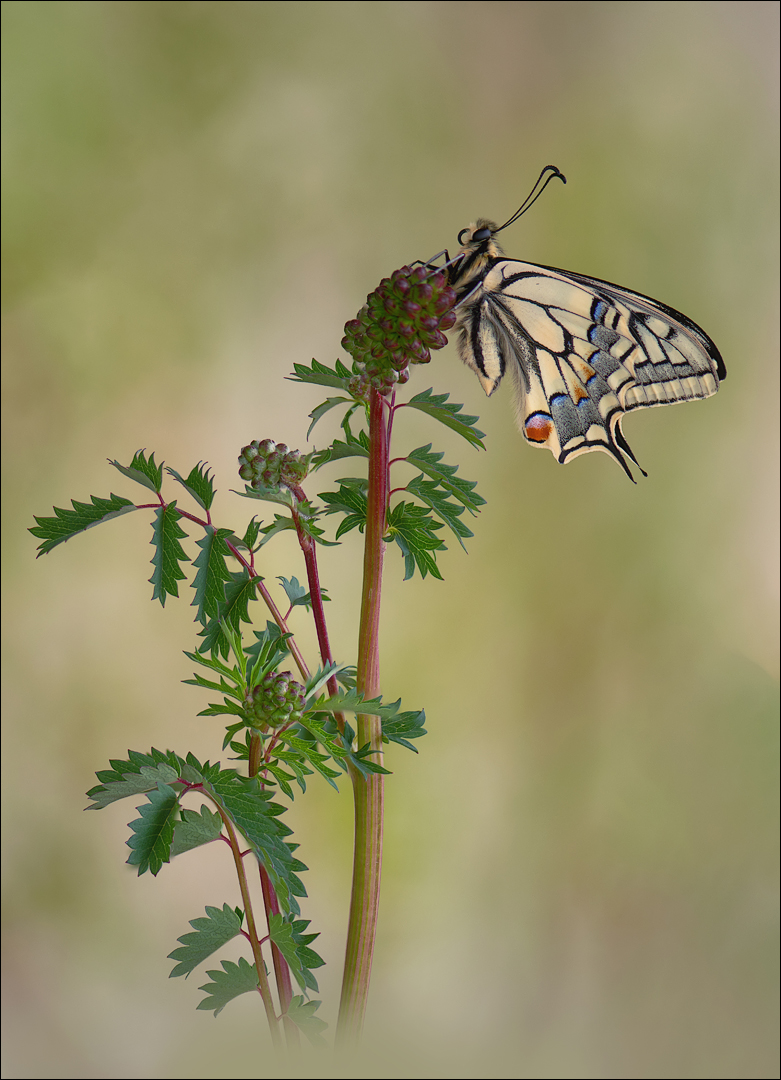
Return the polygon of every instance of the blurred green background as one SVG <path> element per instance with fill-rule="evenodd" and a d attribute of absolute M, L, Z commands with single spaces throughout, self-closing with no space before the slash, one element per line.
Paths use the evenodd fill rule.
<path fill-rule="evenodd" d="M 567 174 L 505 238 L 508 254 L 618 281 L 684 310 L 716 339 L 730 375 L 716 399 L 629 418 L 625 432 L 650 477 L 633 487 L 605 455 L 588 455 L 563 468 L 519 437 L 506 391 L 488 401 L 451 346 L 413 376 L 412 391 L 432 386 L 479 413 L 489 449 L 483 454 L 413 418 L 398 422 L 399 448 L 433 440 L 488 499 L 466 557 L 454 544 L 441 560 L 446 581 L 405 582 L 395 548 L 386 562 L 383 692 L 428 712 L 420 757 L 392 749 L 382 913 L 361 1075 L 433 1077 L 775 1077 L 777 576 L 775 527 L 778 394 L 776 285 L 776 3 L 4 2 L 5 98 L 5 1060 L 4 1077 L 221 1077 L 276 1075 L 258 1002 L 241 997 L 217 1019 L 197 1011 L 199 977 L 169 982 L 166 955 L 206 905 L 240 900 L 227 858 L 212 847 L 138 880 L 125 865 L 128 806 L 84 816 L 84 793 L 109 757 L 155 745 L 219 756 L 216 722 L 194 717 L 207 698 L 179 682 L 193 670 L 180 651 L 194 643 L 189 589 L 163 610 L 150 604 L 148 524 L 140 515 L 107 524 L 35 564 L 31 517 L 93 493 L 135 493 L 105 462 L 145 447 L 182 472 L 206 458 L 218 476 L 218 520 L 239 529 L 254 509 L 231 494 L 240 446 L 267 436 L 304 448 L 309 412 L 325 394 L 283 381 L 295 361 L 335 361 L 344 323 L 385 273 L 444 248 L 476 216 L 509 217 L 547 162 Z M 310 869 L 305 914 L 322 933 L 324 1017 L 334 1021 L 349 889 L 351 799 L 318 783 L 287 813 Z M 321 560 L 337 657 L 354 658 L 360 541 L 355 533 Z M 295 546 L 282 536 L 265 550 L 264 576 L 304 574 Z M 300 1076 L 327 1075 L 329 1058 L 304 1062 Z"/>

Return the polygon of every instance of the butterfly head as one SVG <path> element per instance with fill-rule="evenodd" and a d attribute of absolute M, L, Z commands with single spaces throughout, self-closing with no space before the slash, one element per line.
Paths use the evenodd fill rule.
<path fill-rule="evenodd" d="M 494 237 L 498 227 L 494 222 L 480 218 L 458 234 L 460 249 L 449 270 L 450 284 L 460 292 L 467 290 L 486 273 L 492 261 L 505 256 L 503 250 Z"/>
<path fill-rule="evenodd" d="M 475 255 L 479 257 L 492 258 L 504 255 L 504 251 L 495 239 L 495 235 L 499 228 L 495 222 L 481 218 L 461 231 L 458 236 L 458 241 L 461 246 L 461 251 L 465 256 Z"/>

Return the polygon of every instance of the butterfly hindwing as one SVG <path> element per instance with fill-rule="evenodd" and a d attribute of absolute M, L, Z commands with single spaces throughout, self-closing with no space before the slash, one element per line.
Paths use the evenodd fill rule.
<path fill-rule="evenodd" d="M 549 448 L 561 464 L 593 449 L 609 453 L 632 478 L 624 455 L 636 461 L 621 431 L 622 415 L 635 409 L 707 397 L 715 393 L 726 372 L 716 346 L 698 326 L 678 312 L 643 295 L 606 282 L 544 266 L 497 257 L 483 275 L 479 285 L 464 297 L 459 316 L 459 353 L 490 395 L 508 371 L 515 386 L 519 426 L 530 444 Z"/>

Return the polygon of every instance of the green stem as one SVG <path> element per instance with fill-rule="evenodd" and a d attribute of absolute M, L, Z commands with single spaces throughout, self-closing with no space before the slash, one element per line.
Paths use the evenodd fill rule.
<path fill-rule="evenodd" d="M 283 1017 L 283 1025 L 289 1049 L 300 1048 L 299 1030 L 287 1014 L 292 998 L 292 985 L 289 966 L 276 944 L 271 940 L 271 949 L 281 1013 Z M 258 866 L 267 924 L 270 932 L 272 915 L 281 913 L 276 892 L 264 866 L 259 861 Z M 250 742 L 249 765 L 249 776 L 255 776 L 259 770 L 262 754 L 262 741 L 259 735 L 253 734 Z"/>
<path fill-rule="evenodd" d="M 282 1048 L 279 1026 L 272 999 L 260 943 L 257 932 L 247 880 L 240 847 L 231 820 L 218 804 L 216 806 L 227 832 L 237 872 L 247 925 L 247 931 L 249 936 L 258 977 L 258 987 L 265 1009 L 275 1049 L 280 1052 Z"/>
<path fill-rule="evenodd" d="M 371 774 L 367 779 L 354 768 L 351 772 L 355 807 L 355 834 L 352 891 L 337 1038 L 341 1046 L 360 1039 L 368 995 L 379 906 L 382 855 L 384 786 L 382 774 Z M 382 574 L 388 491 L 388 438 L 383 401 L 377 390 L 372 390 L 370 401 L 370 442 L 363 587 L 358 652 L 357 687 L 368 698 L 380 695 L 379 630 Z M 381 760 L 381 720 L 371 715 L 359 715 L 357 719 L 357 742 L 359 747 L 369 743 L 377 753 L 375 760 Z"/>

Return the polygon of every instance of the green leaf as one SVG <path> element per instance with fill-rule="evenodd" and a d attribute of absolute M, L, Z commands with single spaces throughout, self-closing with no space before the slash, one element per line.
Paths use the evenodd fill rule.
<path fill-rule="evenodd" d="M 193 565 L 198 570 L 191 586 L 196 592 L 192 604 L 198 608 L 196 619 L 204 625 L 217 616 L 221 605 L 225 599 L 224 586 L 231 576 L 226 564 L 226 556 L 231 554 L 224 539 L 232 534 L 230 529 L 216 529 L 210 525 L 205 528 L 204 538 L 195 542 L 201 550 Z"/>
<path fill-rule="evenodd" d="M 282 585 L 291 607 L 302 606 L 307 609 L 311 608 L 312 604 L 310 593 L 298 581 L 296 577 L 289 579 L 279 575 L 277 579 Z M 325 589 L 321 587 L 321 594 L 323 602 L 330 601 Z"/>
<path fill-rule="evenodd" d="M 199 462 L 191 471 L 186 479 L 182 478 L 176 470 L 167 466 L 166 471 L 182 485 L 202 508 L 209 511 L 216 493 L 213 484 L 213 478 L 204 462 Z"/>
<path fill-rule="evenodd" d="M 246 484 L 244 492 L 233 492 L 247 498 L 262 500 L 283 505 L 289 507 L 293 507 L 294 503 L 294 497 L 287 487 L 281 486 L 268 486 L 257 483 L 252 486 Z"/>
<path fill-rule="evenodd" d="M 152 765 L 144 765 L 140 769 L 121 773 L 114 772 L 96 773 L 99 779 L 106 777 L 101 784 L 91 789 L 87 794 L 93 803 L 85 809 L 95 810 L 104 808 L 114 802 L 127 797 L 143 793 L 157 788 L 158 783 L 171 784 L 177 781 L 179 774 L 178 769 L 165 762 Z"/>
<path fill-rule="evenodd" d="M 148 802 L 136 808 L 142 816 L 128 825 L 134 834 L 126 843 L 132 849 L 127 863 L 138 867 L 139 877 L 148 870 L 156 877 L 164 862 L 170 862 L 170 847 L 173 836 L 178 806 L 179 793 L 166 784 L 159 782 L 156 789 L 147 793 Z"/>
<path fill-rule="evenodd" d="M 448 498 L 447 493 L 443 492 L 437 480 L 425 480 L 422 473 L 408 483 L 405 490 L 430 507 L 439 518 L 453 531 L 462 547 L 466 550 L 462 538 L 474 536 L 472 531 L 459 519 L 465 509 L 464 505 L 452 501 Z"/>
<path fill-rule="evenodd" d="M 312 421 L 307 432 L 307 442 L 312 431 L 321 418 L 334 408 L 341 404 L 346 404 L 353 405 L 353 398 L 333 397 L 328 399 L 315 408 L 309 415 Z"/>
<path fill-rule="evenodd" d="M 181 809 L 181 820 L 176 823 L 169 856 L 173 857 L 208 843 L 212 842 L 220 837 L 222 829 L 222 820 L 219 814 L 211 811 L 205 803 L 199 811 L 186 809 Z"/>
<path fill-rule="evenodd" d="M 212 981 L 200 987 L 208 996 L 197 1005 L 198 1010 L 213 1011 L 215 1018 L 230 1000 L 245 993 L 258 990 L 258 974 L 254 966 L 242 957 L 237 964 L 227 961 L 221 961 L 223 971 L 214 970 L 205 972 Z"/>
<path fill-rule="evenodd" d="M 234 770 L 223 770 L 216 766 L 201 769 L 205 790 L 214 797 L 249 843 L 256 856 L 264 865 L 274 885 L 280 905 L 284 911 L 298 913 L 299 909 L 295 896 L 306 896 L 306 891 L 295 871 L 307 868 L 293 857 L 289 844 L 283 839 L 292 831 L 277 819 L 286 809 L 271 801 L 271 792 L 262 789 L 256 778 L 239 777 Z M 188 754 L 188 762 L 193 762 L 192 768 L 198 770 L 197 759 Z"/>
<path fill-rule="evenodd" d="M 281 532 L 290 530 L 295 531 L 295 523 L 291 517 L 275 514 L 273 523 L 260 529 L 263 537 L 258 546 L 259 548 L 263 546 L 274 536 Z"/>
<path fill-rule="evenodd" d="M 109 459 L 110 463 L 124 475 L 152 491 L 159 493 L 162 486 L 163 463 L 156 464 L 154 458 L 154 452 L 147 461 L 144 450 L 139 450 L 135 454 L 130 466 L 122 466 L 117 461 Z"/>
<path fill-rule="evenodd" d="M 460 435 L 474 446 L 484 449 L 483 437 L 484 433 L 474 426 L 480 417 L 465 414 L 459 415 L 464 405 L 448 402 L 449 394 L 434 394 L 432 388 L 418 394 L 409 401 L 405 403 L 404 407 L 412 407 L 429 415 Z"/>
<path fill-rule="evenodd" d="M 407 740 L 419 738 L 427 733 L 423 725 L 425 721 L 425 710 L 404 712 L 382 721 L 382 735 L 383 741 L 396 743 L 417 753 L 417 749 Z"/>
<path fill-rule="evenodd" d="M 180 515 L 174 501 L 155 510 L 155 522 L 153 526 L 153 538 L 150 542 L 156 550 L 151 561 L 154 568 L 153 575 L 149 580 L 154 586 L 152 599 L 159 599 L 163 607 L 169 594 L 178 598 L 178 581 L 186 577 L 178 563 L 191 561 L 178 541 L 187 535 L 179 525 Z"/>
<path fill-rule="evenodd" d="M 322 1002 L 316 1000 L 305 1003 L 303 995 L 296 995 L 292 998 L 286 1014 L 304 1034 L 313 1046 L 322 1048 L 327 1045 L 321 1034 L 329 1025 L 314 1015 Z"/>
<path fill-rule="evenodd" d="M 366 525 L 367 509 L 367 500 L 366 491 L 368 480 L 361 478 L 343 478 L 337 481 L 340 486 L 338 492 L 323 492 L 319 496 L 327 506 L 325 514 L 341 513 L 345 515 L 344 520 L 339 524 L 335 536 L 337 540 L 346 533 L 357 527 L 362 533 Z"/>
<path fill-rule="evenodd" d="M 54 507 L 54 517 L 34 517 L 38 525 L 27 530 L 45 542 L 38 546 L 38 556 L 47 553 L 73 536 L 103 522 L 137 509 L 134 503 L 122 497 L 111 494 L 108 499 L 91 496 L 91 504 L 72 500 L 72 510 Z"/>
<path fill-rule="evenodd" d="M 313 770 L 321 775 L 338 792 L 338 788 L 333 779 L 339 776 L 339 772 L 330 768 L 326 763 L 329 759 L 329 755 L 319 753 L 313 743 L 290 734 L 291 729 L 280 737 L 290 749 L 289 753 L 278 748 L 274 751 L 277 758 L 293 770 L 297 782 L 302 791 L 306 790 L 305 776 L 311 775 Z M 273 763 L 269 766 L 281 788 L 292 800 L 293 794 L 290 785 L 283 782 L 283 778 L 279 777 L 272 767 Z M 314 770 L 307 768 L 304 762 L 312 765 Z"/>
<path fill-rule="evenodd" d="M 439 481 L 441 487 L 447 491 L 467 508 L 471 513 L 475 514 L 479 512 L 478 508 L 487 501 L 474 491 L 476 481 L 470 481 L 457 477 L 458 466 L 445 465 L 441 460 L 444 455 L 440 452 L 431 452 L 431 444 L 413 450 L 405 460 L 432 478 Z"/>
<path fill-rule="evenodd" d="M 314 359 L 310 368 L 301 364 L 294 364 L 294 375 L 287 377 L 290 381 L 335 387 L 347 391 L 347 386 L 352 374 L 338 358 L 334 368 L 330 368 Z"/>
<path fill-rule="evenodd" d="M 248 550 L 252 550 L 256 542 L 260 529 L 262 523 L 253 516 L 247 527 L 242 541 Z"/>
<path fill-rule="evenodd" d="M 411 503 L 402 502 L 393 507 L 388 517 L 388 534 L 386 538 L 395 540 L 405 557 L 405 581 L 412 577 L 416 566 L 424 579 L 429 572 L 435 578 L 443 580 L 431 551 L 446 550 L 444 542 L 435 535 L 435 531 L 444 527 L 441 523 L 435 522 L 424 508 Z"/>
<path fill-rule="evenodd" d="M 336 440 L 329 446 L 313 455 L 313 468 L 317 469 L 326 463 L 350 457 L 360 457 L 369 458 L 369 441 L 368 434 L 362 430 L 357 437 L 352 437 L 349 431 L 347 433 L 348 437 L 346 441 Z"/>
<path fill-rule="evenodd" d="M 174 950 L 167 958 L 179 961 L 171 971 L 169 977 L 188 976 L 201 963 L 211 955 L 241 933 L 243 914 L 240 908 L 232 909 L 226 902 L 222 909 L 209 906 L 205 908 L 207 916 L 188 921 L 195 931 L 181 936 L 177 939 L 183 946 Z M 257 986 L 257 974 L 253 966 L 254 977 Z"/>
<path fill-rule="evenodd" d="M 288 654 L 287 638 L 292 635 L 283 635 L 277 624 L 267 620 L 265 631 L 253 631 L 256 641 L 245 650 L 246 655 L 252 662 L 252 667 L 247 680 L 254 686 L 267 673 L 279 664 Z"/>
<path fill-rule="evenodd" d="M 271 940 L 278 948 L 287 962 L 294 977 L 303 991 L 311 990 L 318 991 L 318 984 L 310 969 L 325 965 L 325 961 L 307 946 L 320 934 L 304 934 L 303 932 L 309 924 L 308 920 L 293 921 L 280 914 L 272 914 L 269 919 L 269 932 Z"/>
<path fill-rule="evenodd" d="M 257 600 L 257 578 L 251 578 L 248 571 L 244 570 L 229 574 L 229 579 L 224 586 L 224 601 L 219 606 L 218 612 L 198 635 L 205 638 L 199 647 L 199 652 L 216 652 L 225 657 L 229 656 L 230 646 L 223 624 L 227 624 L 230 628 L 237 629 L 241 622 L 251 622 L 247 606 L 251 600 Z"/>

